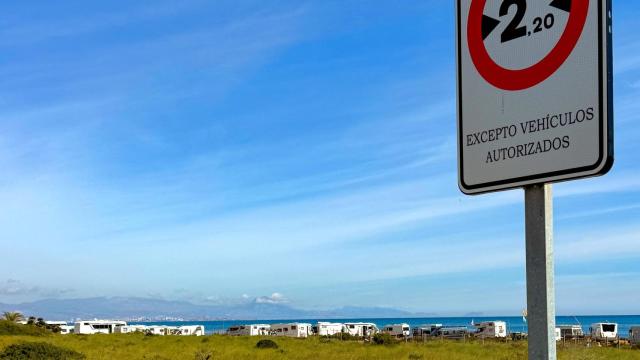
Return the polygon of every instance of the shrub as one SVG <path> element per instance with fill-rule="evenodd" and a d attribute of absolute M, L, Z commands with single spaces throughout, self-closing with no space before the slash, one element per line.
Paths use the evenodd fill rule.
<path fill-rule="evenodd" d="M 210 352 L 204 349 L 196 351 L 196 352 L 194 356 L 195 360 L 209 360 L 213 359 L 213 353 Z"/>
<path fill-rule="evenodd" d="M 374 344 L 381 345 L 388 345 L 395 344 L 396 340 L 390 335 L 385 333 L 378 333 L 374 335 L 372 340 Z"/>
<path fill-rule="evenodd" d="M 13 360 L 37 360 L 41 359 L 60 360 L 78 360 L 85 359 L 84 355 L 73 350 L 57 346 L 43 342 L 24 342 L 7 346 L 0 354 L 0 359 Z"/>
<path fill-rule="evenodd" d="M 273 349 L 277 349 L 278 347 L 277 343 L 272 340 L 268 339 L 263 339 L 259 341 L 258 341 L 256 345 L 256 348 L 263 349 L 269 349 L 269 348 Z"/>
<path fill-rule="evenodd" d="M 38 336 L 43 336 L 47 334 L 47 332 L 45 329 L 33 326 L 19 324 L 14 322 L 4 320 L 0 320 L 0 335 L 15 335 Z"/>
<path fill-rule="evenodd" d="M 409 360 L 422 360 L 424 359 L 424 355 L 419 353 L 410 353 L 408 357 Z"/>

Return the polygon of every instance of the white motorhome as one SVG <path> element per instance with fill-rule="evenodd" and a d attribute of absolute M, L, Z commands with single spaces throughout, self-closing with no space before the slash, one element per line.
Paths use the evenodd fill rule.
<path fill-rule="evenodd" d="M 142 333 L 147 332 L 148 328 L 147 326 L 143 325 L 128 325 L 124 326 L 121 326 L 116 328 L 115 332 L 124 334 L 127 333 L 144 332 Z"/>
<path fill-rule="evenodd" d="M 247 324 L 245 325 L 234 325 L 228 328 L 227 334 L 231 336 L 256 336 L 269 335 L 270 330 L 272 325 L 266 324 Z"/>
<path fill-rule="evenodd" d="M 507 338 L 507 333 L 506 322 L 502 321 L 489 321 L 475 324 L 476 330 L 475 336 L 481 338 Z"/>
<path fill-rule="evenodd" d="M 614 323 L 595 323 L 591 325 L 590 330 L 591 338 L 595 340 L 602 341 L 608 341 L 617 339 L 618 324 Z"/>
<path fill-rule="evenodd" d="M 168 335 L 172 335 L 179 334 L 179 330 L 178 327 L 174 326 L 160 325 L 152 325 L 147 328 L 147 333 L 154 335 L 161 335 L 159 336 Z"/>
<path fill-rule="evenodd" d="M 154 335 L 165 335 L 165 333 L 167 330 L 165 326 L 157 325 L 151 325 L 153 326 L 148 326 L 147 331 L 145 331 L 149 334 Z"/>
<path fill-rule="evenodd" d="M 554 332 L 555 337 L 555 341 L 560 341 L 562 340 L 561 329 L 559 327 L 555 327 Z"/>
<path fill-rule="evenodd" d="M 353 336 L 365 337 L 372 336 L 380 331 L 374 323 L 367 323 L 360 322 L 356 323 L 344 323 L 346 332 Z"/>
<path fill-rule="evenodd" d="M 443 327 L 443 325 L 441 324 L 424 324 L 426 325 L 421 325 L 417 327 L 413 328 L 413 337 L 435 336 L 435 334 L 438 329 Z"/>
<path fill-rule="evenodd" d="M 282 324 L 271 324 L 270 331 L 270 335 L 281 336 L 294 337 L 301 338 L 305 338 L 312 334 L 312 325 L 307 323 L 284 323 Z"/>
<path fill-rule="evenodd" d="M 629 331 L 629 342 L 634 345 L 640 345 L 640 326 L 632 326 Z"/>
<path fill-rule="evenodd" d="M 576 339 L 584 337 L 584 333 L 581 326 L 579 325 L 559 325 L 558 327 L 560 330 L 560 334 L 561 338 L 565 339 Z"/>
<path fill-rule="evenodd" d="M 405 338 L 410 336 L 411 334 L 410 327 L 409 325 L 405 323 L 400 323 L 402 324 L 393 324 L 385 325 L 383 328 L 383 332 L 395 337 L 400 338 Z"/>
<path fill-rule="evenodd" d="M 74 325 L 74 334 L 110 334 L 115 333 L 118 327 L 127 326 L 127 324 L 125 321 L 101 320 L 84 320 L 80 321 L 76 321 Z"/>
<path fill-rule="evenodd" d="M 60 329 L 59 333 L 64 335 L 66 334 L 70 334 L 74 332 L 74 326 L 72 325 L 68 325 L 66 321 L 45 321 L 46 324 L 52 326 L 56 326 Z"/>
<path fill-rule="evenodd" d="M 319 336 L 329 336 L 337 334 L 344 332 L 344 324 L 340 323 L 322 322 L 318 322 L 313 328 L 314 333 Z"/>
<path fill-rule="evenodd" d="M 204 325 L 186 325 L 178 327 L 179 332 L 178 335 L 189 336 L 204 336 L 205 334 L 205 329 Z"/>

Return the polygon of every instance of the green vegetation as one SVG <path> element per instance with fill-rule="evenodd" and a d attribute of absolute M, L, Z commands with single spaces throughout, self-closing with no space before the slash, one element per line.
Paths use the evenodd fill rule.
<path fill-rule="evenodd" d="M 397 343 L 396 339 L 390 335 L 386 333 L 378 333 L 374 335 L 372 339 L 372 343 L 379 345 L 392 345 Z"/>
<path fill-rule="evenodd" d="M 12 321 L 0 320 L 0 336 L 5 335 L 14 335 L 39 336 L 43 336 L 49 333 L 43 328 L 34 326 L 24 325 L 19 324 Z"/>
<path fill-rule="evenodd" d="M 30 316 L 27 320 L 27 325 L 29 325 L 41 327 L 45 327 L 46 325 L 46 323 L 43 318 L 36 318 L 32 316 Z"/>
<path fill-rule="evenodd" d="M 278 347 L 277 343 L 274 341 L 270 339 L 262 339 L 258 341 L 256 345 L 256 348 L 263 349 L 277 349 Z"/>
<path fill-rule="evenodd" d="M 0 354 L 0 359 L 7 360 L 39 360 L 43 359 L 56 360 L 80 360 L 85 359 L 84 355 L 72 350 L 53 345 L 45 342 L 24 342 L 22 343 L 12 344 L 6 347 Z"/>
<path fill-rule="evenodd" d="M 494 342 L 490 341 L 454 341 L 432 340 L 425 343 L 419 342 L 395 342 L 391 345 L 377 345 L 360 341 L 342 341 L 338 339 L 312 337 L 308 339 L 244 337 L 232 337 L 217 335 L 202 337 L 164 336 L 145 336 L 141 334 L 83 335 L 67 335 L 52 334 L 43 337 L 21 336 L 0 336 L 0 351 L 6 351 L 11 345 L 29 342 L 47 343 L 82 354 L 89 360 L 96 359 L 141 360 L 170 360 L 174 359 L 201 360 L 238 359 L 381 359 L 421 360 L 512 359 L 527 359 L 527 341 Z M 559 358 L 565 360 L 594 359 L 640 359 L 640 349 L 595 347 L 587 348 L 583 345 L 568 345 L 564 348 L 559 343 Z M 269 340 L 277 342 L 278 349 L 256 347 L 259 340 Z"/>
<path fill-rule="evenodd" d="M 354 335 L 352 335 L 349 333 L 342 332 L 335 334 L 331 335 L 323 336 L 323 338 L 328 339 L 337 339 L 347 341 L 353 341 L 362 340 L 362 338 Z"/>
<path fill-rule="evenodd" d="M 3 315 L 3 320 L 9 321 L 12 322 L 19 322 L 23 320 L 24 320 L 24 315 L 19 312 L 4 312 Z"/>

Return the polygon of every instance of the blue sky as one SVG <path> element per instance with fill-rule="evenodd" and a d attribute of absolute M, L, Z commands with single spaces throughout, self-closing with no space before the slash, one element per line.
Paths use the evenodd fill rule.
<path fill-rule="evenodd" d="M 525 305 L 523 203 L 522 190 L 472 197 L 462 196 L 456 185 L 454 7 L 451 1 L 376 2 L 352 1 L 193 1 L 15 2 L 4 4 L 0 17 L 0 246 L 4 255 L 0 267 L 0 301 L 13 303 L 50 297 L 149 296 L 205 303 L 236 303 L 258 297 L 310 309 L 344 306 L 383 306 L 448 315 L 469 313 L 518 314 Z M 640 239 L 640 114 L 640 40 L 637 35 L 637 1 L 614 1 L 614 24 L 616 165 L 608 176 L 555 185 L 557 303 L 559 314 L 639 313 Z"/>

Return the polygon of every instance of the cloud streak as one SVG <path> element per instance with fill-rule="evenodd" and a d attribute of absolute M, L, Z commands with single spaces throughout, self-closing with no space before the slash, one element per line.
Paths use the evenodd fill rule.
<path fill-rule="evenodd" d="M 35 286 L 28 285 L 18 280 L 12 279 L 8 279 L 3 282 L 0 282 L 0 299 L 4 299 L 15 300 L 16 298 L 21 299 L 44 298 L 55 298 L 71 294 L 75 291 L 71 289 L 58 289 Z"/>

